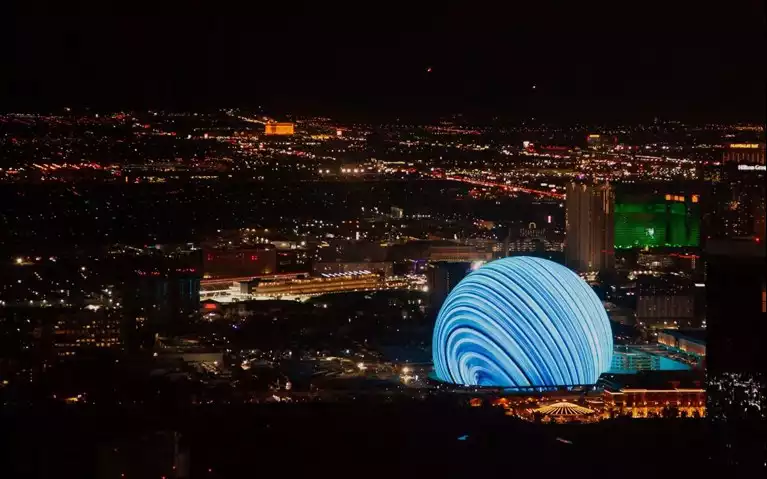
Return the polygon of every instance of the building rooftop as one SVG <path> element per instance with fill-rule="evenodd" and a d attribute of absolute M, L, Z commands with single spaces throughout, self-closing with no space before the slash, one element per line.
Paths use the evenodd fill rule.
<path fill-rule="evenodd" d="M 705 253 L 710 256 L 719 256 L 742 257 L 761 258 L 765 258 L 765 245 L 761 242 L 753 238 L 734 238 L 732 239 L 710 239 L 706 241 L 705 249 Z"/>
<path fill-rule="evenodd" d="M 603 374 L 600 380 L 608 390 L 617 391 L 623 389 L 639 389 L 660 390 L 683 389 L 701 389 L 705 387 L 704 380 L 704 372 L 695 370 L 685 370 L 679 371 L 676 370 L 672 371 L 641 371 L 636 374 Z"/>
<path fill-rule="evenodd" d="M 685 339 L 702 345 L 706 345 L 706 330 L 702 329 L 684 329 L 678 330 L 670 329 L 666 329 L 662 332 L 673 336 L 678 339 Z"/>

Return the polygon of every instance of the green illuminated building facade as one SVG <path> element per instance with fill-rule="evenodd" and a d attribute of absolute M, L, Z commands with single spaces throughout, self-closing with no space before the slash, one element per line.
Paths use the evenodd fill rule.
<path fill-rule="evenodd" d="M 669 201 L 659 200 L 644 202 L 616 202 L 615 209 L 615 248 L 631 248 L 638 247 L 642 248 L 673 247 L 698 247 L 700 240 L 700 218 L 699 203 L 695 202 L 674 200 Z"/>

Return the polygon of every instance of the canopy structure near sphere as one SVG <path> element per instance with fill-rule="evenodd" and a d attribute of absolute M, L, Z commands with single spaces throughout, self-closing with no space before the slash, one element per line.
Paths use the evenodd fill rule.
<path fill-rule="evenodd" d="M 535 410 L 535 411 L 547 416 L 576 416 L 589 415 L 595 413 L 595 411 L 591 409 L 567 402 L 558 402 L 553 404 L 541 407 Z"/>
<path fill-rule="evenodd" d="M 462 385 L 508 387 L 545 387 L 595 384 L 601 374 L 609 369 L 612 357 L 613 343 L 609 320 L 600 300 L 588 284 L 566 267 L 544 259 L 531 257 L 511 257 L 491 262 L 474 271 L 461 281 L 449 295 L 438 314 L 433 337 L 433 357 L 436 376 L 443 381 Z"/>

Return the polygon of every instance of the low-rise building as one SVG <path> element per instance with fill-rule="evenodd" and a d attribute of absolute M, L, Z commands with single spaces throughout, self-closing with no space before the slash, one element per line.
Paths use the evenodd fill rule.
<path fill-rule="evenodd" d="M 658 343 L 689 353 L 695 354 L 699 356 L 706 356 L 706 342 L 704 338 L 705 330 L 664 330 L 659 332 L 657 337 Z"/>
<path fill-rule="evenodd" d="M 661 416 L 665 414 L 679 414 L 704 416 L 706 408 L 706 393 L 703 383 L 702 373 L 697 371 L 647 371 L 638 374 L 628 375 L 605 375 L 601 380 L 604 384 L 603 399 L 606 409 L 635 417 Z"/>

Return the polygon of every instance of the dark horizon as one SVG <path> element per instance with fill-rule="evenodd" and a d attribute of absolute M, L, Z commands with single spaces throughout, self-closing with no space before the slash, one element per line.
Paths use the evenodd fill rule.
<path fill-rule="evenodd" d="M 515 119 L 533 118 L 554 121 L 646 121 L 655 118 L 708 121 L 763 121 L 765 108 L 764 11 L 755 1 L 740 5 L 644 7 L 620 10 L 579 5 L 551 8 L 511 6 L 470 10 L 453 5 L 435 9 L 422 5 L 405 9 L 392 3 L 373 12 L 353 13 L 337 6 L 320 8 L 295 5 L 291 12 L 246 8 L 239 16 L 215 17 L 231 10 L 211 8 L 209 16 L 128 17 L 75 15 L 67 17 L 18 17 L 7 33 L 11 50 L 0 109 L 8 111 L 52 110 L 66 106 L 104 110 L 160 108 L 189 110 L 228 107 L 263 108 L 272 113 L 326 114 L 352 118 L 437 117 L 454 113 Z"/>

